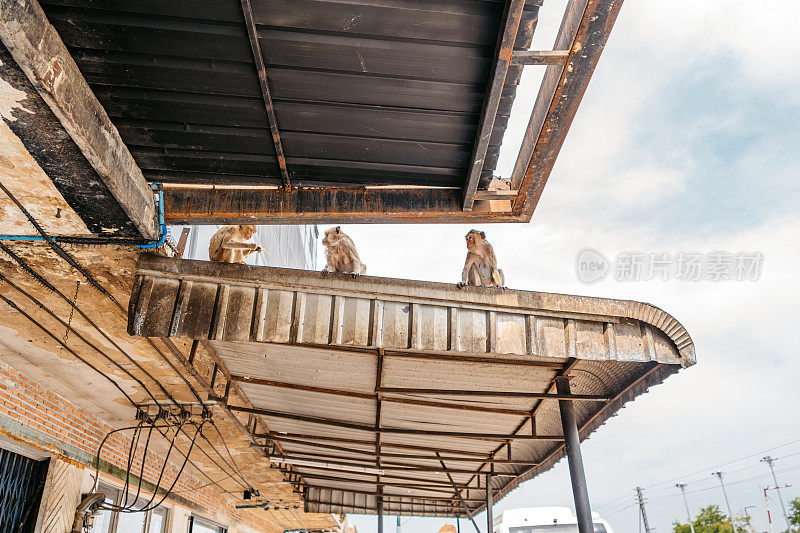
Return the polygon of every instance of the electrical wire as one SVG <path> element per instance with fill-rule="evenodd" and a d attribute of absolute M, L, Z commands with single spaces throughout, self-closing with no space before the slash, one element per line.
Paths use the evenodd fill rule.
<path fill-rule="evenodd" d="M 712 470 L 753 457 L 800 442 L 800 437 L 792 440 L 760 451 L 754 452 L 732 460 L 713 466 L 694 471 L 690 473 L 663 481 L 651 484 L 643 487 L 649 491 L 669 490 L 673 487 L 661 487 L 664 485 L 677 482 L 698 474 L 706 473 Z M 612 509 L 619 505 L 617 502 L 629 497 L 629 495 L 623 495 L 597 506 L 596 509 L 600 510 L 607 507 Z M 730 470 L 725 473 L 731 473 L 757 467 L 759 465 L 749 465 L 738 469 Z M 796 452 L 786 456 L 788 457 L 800 454 L 800 452 Z"/>
<path fill-rule="evenodd" d="M 89 317 L 77 304 L 73 302 L 62 292 L 42 276 L 33 270 L 26 262 L 13 251 L 0 241 L 0 249 L 10 257 L 38 282 L 50 291 L 56 294 L 69 305 L 100 334 L 106 340 L 122 354 L 138 369 L 158 386 L 168 399 L 177 406 L 179 405 L 172 395 L 165 389 L 161 383 L 157 380 L 132 357 L 124 350 Z"/>
<path fill-rule="evenodd" d="M 81 357 L 61 340 L 30 315 L 24 311 L 15 303 L 0 293 L 0 298 L 7 304 L 25 317 L 69 352 L 77 359 L 88 366 L 106 379 L 119 390 L 132 405 L 137 405 L 118 383 L 106 374 Z"/>
<path fill-rule="evenodd" d="M 138 384 L 150 397 L 155 403 L 159 403 L 155 397 L 139 378 L 135 376 L 121 365 L 102 351 L 94 344 L 77 331 L 69 324 L 65 322 L 39 300 L 0 273 L 0 281 L 4 282 L 19 292 L 57 321 L 69 331 L 116 367 L 126 374 Z"/>
<path fill-rule="evenodd" d="M 0 188 L 18 208 L 34 227 L 51 249 L 65 261 L 79 272 L 96 289 L 108 297 L 119 306 L 120 305 L 115 298 L 90 275 L 83 268 L 76 260 L 49 236 L 30 213 L 8 189 L 0 182 Z"/>
<path fill-rule="evenodd" d="M 11 257 L 29 274 L 48 289 L 57 294 L 71 306 L 71 311 L 75 310 L 115 347 L 156 384 L 162 391 L 178 408 L 183 409 L 165 387 L 123 350 L 90 319 L 75 303 L 70 301 L 65 295 L 51 284 L 42 276 L 37 273 L 9 248 L 0 241 L 0 248 Z M 127 319 L 127 312 L 111 294 L 104 288 L 71 256 L 49 236 L 30 213 L 11 193 L 7 188 L 0 184 L 2 190 L 22 212 L 51 248 L 64 260 L 79 272 L 94 287 L 103 294 L 122 312 L 123 316 Z M 248 489 L 253 488 L 242 475 L 221 433 L 215 425 L 217 431 L 224 446 L 233 464 L 228 463 L 216 447 L 205 436 L 200 434 L 209 444 L 225 465 L 233 470 L 235 475 L 240 478 Z M 150 338 L 146 339 L 154 349 L 184 381 L 189 389 L 202 405 L 202 400 L 196 390 L 186 378 L 157 347 Z M 146 387 L 137 380 L 155 403 L 159 403 Z M 221 470 L 227 474 L 229 473 L 203 451 L 206 456 Z M 115 384 L 131 402 L 136 405 L 124 391 Z M 74 355 L 87 364 L 85 360 L 77 356 L 74 351 L 70 350 Z M 51 316 L 57 318 L 51 311 Z"/>
<path fill-rule="evenodd" d="M 305 533 L 309 533 L 305 526 L 303 525 L 302 521 L 299 516 L 295 509 L 290 507 L 289 509 L 292 514 L 293 514 L 297 521 L 300 526 Z"/>
<path fill-rule="evenodd" d="M 725 487 L 753 481 L 758 479 L 771 478 L 771 473 L 765 473 L 750 477 L 726 482 Z M 638 504 L 638 500 L 621 507 L 618 505 L 607 511 L 603 511 L 602 515 L 609 516 L 614 515 L 624 511 Z M 644 500 L 647 502 L 656 502 L 673 498 L 677 498 L 683 496 L 679 491 L 678 493 L 654 497 L 649 497 Z M 714 485 L 698 489 L 687 491 L 686 494 L 692 494 L 719 489 L 719 485 Z M 800 464 L 778 470 L 776 470 L 776 474 L 788 472 L 800 469 Z"/>
<path fill-rule="evenodd" d="M 123 505 L 127 505 L 129 496 L 130 495 L 128 490 L 132 466 L 134 461 L 134 456 L 135 452 L 138 448 L 139 439 L 141 435 L 141 429 L 145 421 L 142 419 L 134 430 L 134 436 L 131 438 L 126 470 L 126 476 L 123 488 L 123 494 L 124 496 Z"/>
<path fill-rule="evenodd" d="M 169 489 L 166 490 L 164 495 L 157 503 L 153 504 L 151 500 L 146 507 L 131 512 L 148 512 L 160 506 L 167 498 L 171 493 L 181 476 L 189 459 L 189 457 L 196 443 L 197 438 L 202 432 L 203 427 L 207 421 L 203 420 L 198 426 L 185 457 L 185 459 L 174 479 Z M 156 492 L 155 490 L 152 496 L 155 496 Z"/>
<path fill-rule="evenodd" d="M 241 468 L 239 468 L 234 458 L 231 453 L 229 448 L 222 435 L 218 427 L 212 418 L 210 421 L 212 426 L 218 435 L 225 449 L 227 454 L 231 461 L 233 470 L 243 482 L 247 485 L 249 489 L 253 489 L 252 488 L 247 481 L 241 474 Z M 213 447 L 213 444 L 206 438 L 205 440 Z"/>
<path fill-rule="evenodd" d="M 198 446 L 198 450 L 210 461 L 220 470 L 226 474 L 230 478 L 238 484 L 244 490 L 249 490 L 253 487 L 248 483 L 243 483 L 237 479 L 233 479 L 236 477 L 235 474 L 231 474 L 228 469 L 232 470 L 234 470 L 232 466 L 227 463 L 223 457 L 223 463 L 226 465 L 227 469 L 222 467 L 221 465 L 202 448 Z M 216 448 L 211 444 L 210 444 L 212 448 L 217 454 L 221 456 Z"/>
<path fill-rule="evenodd" d="M 1 298 L 10 306 L 19 312 L 52 338 L 77 359 L 87 365 L 105 378 L 115 386 L 121 392 L 134 408 L 138 408 L 138 404 L 126 393 L 116 381 L 80 356 L 60 339 L 55 336 L 44 326 L 24 311 L 15 303 L 4 296 L 0 295 Z M 58 294 L 68 303 L 74 306 L 74 309 L 110 342 L 120 350 L 133 363 L 139 368 L 143 370 L 154 382 L 159 383 L 137 363 L 95 324 L 79 307 L 75 305 L 62 293 L 45 279 L 40 276 L 34 271 L 20 258 L 12 251 L 6 249 L 4 244 L 0 242 L 0 248 L 7 252 L 11 252 L 9 255 L 19 263 L 23 264 L 36 276 L 40 278 L 45 287 Z M 137 381 L 153 400 L 158 403 L 154 396 L 144 384 L 123 367 L 117 363 L 97 348 L 96 346 L 92 345 L 96 351 L 112 362 L 127 374 Z M 0 274 L 3 280 L 33 301 L 36 301 L 31 295 Z M 63 321 L 59 319 L 54 313 L 41 303 L 37 301 L 38 305 L 50 315 L 64 325 Z M 232 477 L 237 474 L 244 479 L 238 471 L 236 474 L 229 474 L 226 469 L 222 467 L 215 461 L 208 456 L 222 472 L 226 473 L 228 477 Z M 228 464 L 212 443 L 209 443 L 223 460 L 224 463 L 231 469 L 235 468 Z M 168 393 L 167 394 L 179 408 L 183 408 Z M 79 337 L 79 333 L 70 327 L 73 332 Z M 87 344 L 91 344 L 84 338 L 80 336 Z M 246 488 L 251 488 L 248 482 Z M 206 455 L 205 451 L 198 447 Z"/>
<path fill-rule="evenodd" d="M 10 306 L 19 312 L 57 342 L 77 359 L 91 368 L 104 377 L 120 390 L 120 391 L 131 404 L 134 408 L 138 408 L 138 404 L 124 391 L 118 383 L 109 376 L 98 369 L 86 360 L 80 356 L 60 339 L 54 335 L 45 327 L 31 316 L 25 312 L 14 302 L 2 295 L 0 297 Z M 127 356 L 137 367 L 142 368 L 126 353 L 98 327 L 94 323 L 84 312 L 61 293 L 45 279 L 40 276 L 27 266 L 27 264 L 12 252 L 6 249 L 5 245 L 0 242 L 0 248 L 3 248 L 14 259 L 23 264 L 36 276 L 40 277 L 45 287 L 60 295 L 68 303 L 73 306 L 73 308 L 102 334 L 108 340 L 120 350 L 120 352 Z M 253 488 L 246 481 L 240 472 L 240 469 L 227 463 L 227 462 L 219 451 L 210 441 L 209 444 L 221 458 L 228 468 L 236 470 L 234 474 L 230 474 L 226 469 L 222 467 L 207 454 L 202 448 L 198 447 L 222 472 L 226 473 L 227 477 L 231 478 L 237 475 L 244 481 L 247 489 Z M 127 370 L 105 354 L 82 336 L 69 325 L 70 330 L 78 336 L 85 342 L 94 348 L 99 353 L 114 364 L 139 383 L 142 387 L 155 402 L 158 403 L 153 395 L 141 381 L 136 378 Z M 66 324 L 60 319 L 50 310 L 45 306 L 36 300 L 28 293 L 0 274 L 0 278 L 19 291 L 38 305 L 50 315 L 57 320 L 63 325 Z M 167 393 L 176 405 L 181 409 L 182 407 Z M 143 369 L 142 369 L 154 382 L 159 383 Z M 130 472 L 128 467 L 126 470 L 126 478 L 129 478 Z M 221 439 L 227 449 L 227 445 L 220 434 Z M 129 482 L 126 479 L 126 490 Z M 141 479 L 140 477 L 139 491 L 141 486 Z M 196 469 L 202 473 L 202 469 Z M 114 431 L 108 435 L 115 433 Z M 214 483 L 218 486 L 218 483 Z M 229 448 L 228 453 L 230 454 Z"/>

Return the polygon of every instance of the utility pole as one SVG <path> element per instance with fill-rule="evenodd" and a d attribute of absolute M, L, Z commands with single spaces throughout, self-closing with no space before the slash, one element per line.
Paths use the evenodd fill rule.
<path fill-rule="evenodd" d="M 641 487 L 636 486 L 636 490 L 642 519 L 644 525 L 645 533 L 650 533 L 649 523 L 648 522 L 644 503 L 644 499 Z"/>
<path fill-rule="evenodd" d="M 728 511 L 729 518 L 733 527 L 733 522 L 734 518 L 727 495 L 724 484 L 723 479 L 723 473 L 720 471 L 716 471 L 711 474 L 718 477 L 720 482 L 723 493 Z"/>
<path fill-rule="evenodd" d="M 770 469 L 773 479 L 783 514 L 785 520 L 787 525 L 787 529 L 790 528 L 790 525 L 784 502 L 781 494 L 779 484 L 776 477 L 773 464 L 775 460 L 770 456 L 766 456 L 761 459 L 761 462 L 766 462 Z"/>
<path fill-rule="evenodd" d="M 687 519 L 690 526 L 691 533 L 695 533 L 692 519 L 687 500 L 685 491 L 686 485 L 685 483 L 679 483 L 675 485 L 681 490 L 687 514 Z"/>

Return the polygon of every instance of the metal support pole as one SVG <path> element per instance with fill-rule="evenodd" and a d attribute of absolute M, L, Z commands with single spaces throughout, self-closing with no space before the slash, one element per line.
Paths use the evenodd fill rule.
<path fill-rule="evenodd" d="M 401 520 L 400 516 L 397 516 L 396 519 L 396 533 L 401 533 Z"/>
<path fill-rule="evenodd" d="M 725 488 L 723 480 L 723 473 L 720 471 L 716 471 L 711 474 L 718 477 L 720 482 L 723 493 L 728 511 L 728 515 L 732 525 L 734 518 L 732 512 L 727 494 Z"/>
<path fill-rule="evenodd" d="M 787 524 L 787 528 L 791 528 L 791 525 L 789 521 L 785 506 L 780 490 L 779 484 L 776 477 L 773 464 L 775 460 L 770 456 L 766 456 L 760 460 L 767 463 L 771 471 L 778 497 L 786 524 Z"/>
<path fill-rule="evenodd" d="M 377 529 L 378 533 L 383 533 L 383 502 L 382 498 L 378 495 L 377 506 L 377 515 L 378 525 Z"/>
<path fill-rule="evenodd" d="M 675 485 L 681 490 L 687 514 L 687 519 L 691 529 L 691 533 L 695 533 L 690 511 L 689 508 L 685 490 L 687 484 L 683 483 L 679 483 Z"/>
<path fill-rule="evenodd" d="M 565 442 L 565 448 L 568 461 L 578 525 L 579 533 L 593 533 L 594 530 L 584 470 L 580 448 L 580 441 L 574 409 L 571 400 L 559 400 L 559 405 Z M 556 379 L 556 387 L 558 394 L 570 394 L 570 387 L 568 378 L 561 376 Z"/>
<path fill-rule="evenodd" d="M 493 498 L 491 484 L 491 475 L 487 474 L 486 477 L 486 501 L 487 523 L 487 533 L 493 533 L 493 515 L 492 511 L 493 503 Z"/>

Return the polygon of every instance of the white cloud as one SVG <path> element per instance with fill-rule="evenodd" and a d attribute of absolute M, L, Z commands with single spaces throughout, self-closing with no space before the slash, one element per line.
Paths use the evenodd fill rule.
<path fill-rule="evenodd" d="M 712 74 L 721 85 L 762 95 L 789 116 L 797 113 L 800 39 L 795 38 L 800 3 L 779 1 L 656 1 L 626 2 L 530 225 L 483 226 L 496 250 L 510 286 L 521 289 L 566 292 L 648 301 L 665 309 L 683 322 L 695 340 L 699 364 L 671 378 L 626 408 L 588 441 L 583 450 L 594 506 L 616 499 L 619 503 L 598 509 L 602 512 L 622 511 L 608 516 L 617 533 L 631 533 L 638 529 L 633 487 L 645 485 L 651 522 L 660 533 L 671 531 L 671 522 L 684 516 L 682 502 L 670 479 L 687 474 L 692 510 L 713 502 L 726 507 L 709 468 L 800 437 L 800 390 L 797 386 L 800 364 L 795 341 L 800 317 L 800 246 L 800 214 L 782 216 L 767 203 L 736 198 L 753 212 L 715 230 L 704 227 L 674 229 L 686 213 L 675 207 L 668 222 L 653 216 L 667 203 L 677 206 L 697 198 L 698 173 L 709 153 L 690 145 L 697 134 L 720 138 L 747 133 L 751 138 L 734 154 L 714 153 L 734 165 L 727 180 L 718 182 L 698 216 L 712 227 L 719 216 L 717 200 L 748 193 L 734 188 L 737 180 L 776 168 L 764 181 L 788 197 L 797 197 L 797 167 L 792 168 L 793 149 L 761 135 L 772 127 L 735 107 L 701 117 L 677 116 L 701 97 L 712 102 L 716 95 L 696 81 Z M 764 256 L 763 275 L 758 282 L 687 283 L 669 282 L 618 283 L 612 280 L 589 286 L 579 284 L 574 273 L 576 253 L 588 245 L 612 257 L 622 249 L 649 252 L 707 251 L 760 251 Z M 391 226 L 348 226 L 372 274 L 456 282 L 463 262 L 465 226 Z M 730 500 L 736 514 L 750 504 L 758 530 L 767 529 L 760 484 L 769 481 L 757 455 L 727 465 Z M 498 510 L 523 505 L 573 505 L 566 467 L 563 463 L 514 492 L 498 505 Z M 498 167 L 500 174 L 509 175 L 541 78 L 541 70 L 526 73 L 519 89 Z M 550 49 L 566 1 L 544 2 L 533 49 Z M 800 456 L 800 442 L 774 451 L 781 461 L 779 480 L 794 484 L 783 496 L 800 496 Z M 670 132 L 655 143 L 646 143 L 642 133 Z M 687 80 L 695 82 L 697 94 L 679 93 Z M 374 519 L 359 522 L 360 531 L 371 533 Z M 653 109 L 660 110 L 663 122 L 651 123 Z M 680 108 L 664 109 L 665 95 Z M 414 521 L 414 531 L 434 522 Z M 772 500 L 773 517 L 779 517 L 777 501 Z"/>

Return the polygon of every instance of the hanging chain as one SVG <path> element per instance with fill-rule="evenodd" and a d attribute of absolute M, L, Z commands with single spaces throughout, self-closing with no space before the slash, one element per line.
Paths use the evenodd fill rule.
<path fill-rule="evenodd" d="M 80 279 L 76 283 L 76 288 L 75 293 L 73 299 L 72 305 L 70 308 L 70 312 L 68 321 L 64 336 L 63 341 L 66 344 L 68 337 L 69 332 L 71 328 L 71 323 L 73 318 L 74 312 L 77 302 L 78 293 L 80 285 Z"/>

